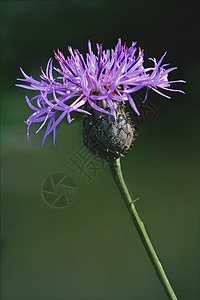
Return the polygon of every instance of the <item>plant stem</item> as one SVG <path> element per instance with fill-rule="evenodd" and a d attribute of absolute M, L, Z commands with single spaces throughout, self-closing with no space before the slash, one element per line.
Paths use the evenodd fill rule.
<path fill-rule="evenodd" d="M 139 216 L 135 207 L 134 202 L 131 198 L 131 197 L 127 188 L 124 180 L 123 177 L 120 164 L 120 159 L 110 162 L 110 166 L 112 174 L 117 185 L 128 209 L 132 219 L 135 224 L 136 228 L 149 256 L 149 257 L 162 284 L 167 294 L 169 299 L 173 300 L 177 300 L 177 298 L 170 284 L 159 259 L 154 249 L 146 230 L 144 225 Z"/>

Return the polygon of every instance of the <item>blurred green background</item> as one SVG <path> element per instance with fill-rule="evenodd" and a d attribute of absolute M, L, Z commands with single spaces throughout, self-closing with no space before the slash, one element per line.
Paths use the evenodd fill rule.
<path fill-rule="evenodd" d="M 141 200 L 137 204 L 138 210 L 146 226 L 179 300 L 199 299 L 199 205 L 199 132 L 197 122 L 199 115 L 199 76 L 200 62 L 196 46 L 199 34 L 198 23 L 198 1 L 35 1 L 1 1 L 1 153 L 2 161 L 1 196 L 2 277 L 1 286 L 2 300 L 64 300 L 132 300 L 163 300 L 167 299 L 111 176 L 108 165 L 94 177 L 91 183 L 87 184 L 84 176 L 80 176 L 69 160 L 81 144 L 81 126 L 80 117 L 70 125 L 64 122 L 58 128 L 56 149 L 53 147 L 51 138 L 47 139 L 45 146 L 41 147 L 42 133 L 35 135 L 36 126 L 31 128 L 31 139 L 29 143 L 26 138 L 26 125 L 23 123 L 31 113 L 24 99 L 24 95 L 31 95 L 31 92 L 15 87 L 16 78 L 22 77 L 19 70 L 20 65 L 30 75 L 39 79 L 41 65 L 44 69 L 49 58 L 53 56 L 53 50 L 59 49 L 67 56 L 67 45 L 77 48 L 84 54 L 87 50 L 87 39 L 92 40 L 94 50 L 96 41 L 102 43 L 104 48 L 113 48 L 119 36 L 130 45 L 131 41 L 137 41 L 137 45 L 145 49 L 146 65 L 150 64 L 147 57 L 159 57 L 167 50 L 165 61 L 179 68 L 170 74 L 170 79 L 185 79 L 187 84 L 177 84 L 176 87 L 186 90 L 186 95 L 171 92 L 172 100 L 168 100 L 152 92 L 149 96 L 149 100 L 159 112 L 157 117 L 143 122 L 133 148 L 122 161 L 124 175 L 131 193 L 135 197 L 140 196 Z M 63 172 L 73 177 L 77 184 L 77 194 L 72 204 L 64 208 L 56 209 L 46 204 L 41 195 L 41 187 L 48 174 Z"/>

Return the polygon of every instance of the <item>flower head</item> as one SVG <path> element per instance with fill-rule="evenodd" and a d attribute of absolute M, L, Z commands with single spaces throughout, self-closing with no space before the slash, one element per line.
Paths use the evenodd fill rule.
<path fill-rule="evenodd" d="M 36 133 L 38 132 L 47 124 L 42 145 L 49 133 L 53 132 L 54 142 L 55 143 L 57 125 L 66 117 L 69 124 L 75 119 L 70 117 L 73 111 L 89 114 L 91 113 L 86 109 L 88 105 L 95 110 L 107 114 L 113 115 L 116 120 L 116 114 L 117 108 L 119 103 L 128 101 L 136 114 L 140 114 L 134 102 L 134 93 L 146 86 L 146 95 L 144 101 L 147 99 L 148 90 L 150 89 L 169 99 L 170 97 L 159 90 L 184 92 L 180 90 L 170 89 L 171 83 L 180 82 L 185 82 L 182 80 L 168 81 L 168 73 L 177 68 L 174 67 L 166 69 L 167 64 L 162 64 L 166 51 L 157 63 L 156 58 L 151 59 L 153 63 L 153 67 L 144 68 L 144 52 L 139 48 L 138 54 L 136 55 L 137 50 L 135 41 L 129 48 L 125 45 L 121 45 L 121 38 L 118 42 L 114 50 L 103 50 L 102 45 L 97 44 L 97 55 L 93 54 L 90 41 L 88 43 L 88 52 L 85 60 L 77 49 L 73 51 L 71 47 L 67 47 L 71 56 L 66 57 L 58 50 L 55 54 L 55 58 L 58 62 L 60 67 L 54 69 L 58 74 L 56 78 L 53 75 L 53 60 L 49 59 L 45 73 L 41 68 L 41 80 L 38 81 L 29 76 L 21 69 L 24 79 L 17 79 L 29 84 L 17 84 L 17 86 L 37 91 L 37 95 L 30 99 L 27 95 L 25 98 L 30 108 L 34 111 L 25 123 L 28 125 L 27 130 L 27 136 L 29 139 L 29 128 L 32 123 L 42 123 Z M 100 105 L 106 102 L 106 105 Z"/>

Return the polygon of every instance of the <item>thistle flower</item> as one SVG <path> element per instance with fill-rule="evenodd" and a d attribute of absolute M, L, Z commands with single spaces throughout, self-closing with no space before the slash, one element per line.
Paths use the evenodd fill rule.
<path fill-rule="evenodd" d="M 144 101 L 146 101 L 149 89 L 167 98 L 171 98 L 160 91 L 175 91 L 183 93 L 183 91 L 171 89 L 171 83 L 180 82 L 185 82 L 182 80 L 168 81 L 168 75 L 171 71 L 176 69 L 176 67 L 166 69 L 167 64 L 161 64 L 166 54 L 166 51 L 157 63 L 155 58 L 149 58 L 153 63 L 152 67 L 146 68 L 143 66 L 144 60 L 144 51 L 139 48 L 138 54 L 136 55 L 137 50 L 135 41 L 129 48 L 125 45 L 121 45 L 121 40 L 120 38 L 114 50 L 103 50 L 102 45 L 97 44 L 97 55 L 93 54 L 90 41 L 88 43 L 88 52 L 85 60 L 77 49 L 73 51 L 71 47 L 68 47 L 70 55 L 66 59 L 59 49 L 55 55 L 55 59 L 59 62 L 60 68 L 53 68 L 53 61 L 50 57 L 45 72 L 41 69 L 41 80 L 38 81 L 29 76 L 21 69 L 24 79 L 18 79 L 28 84 L 17 84 L 17 86 L 28 89 L 37 91 L 37 95 L 30 99 L 27 95 L 25 98 L 30 108 L 34 111 L 25 123 L 27 124 L 27 136 L 29 140 L 29 128 L 32 123 L 42 123 L 36 133 L 38 132 L 47 124 L 46 130 L 43 138 L 42 145 L 49 134 L 53 131 L 53 140 L 55 145 L 57 125 L 66 117 L 69 124 L 75 119 L 71 117 L 71 113 L 75 111 L 85 114 L 91 114 L 91 108 L 97 112 L 113 116 L 116 123 L 117 117 L 117 111 L 120 104 L 128 101 L 137 115 L 141 115 L 140 114 L 134 102 L 134 92 L 146 87 L 146 95 Z M 53 69 L 59 74 L 56 78 L 53 75 Z"/>
<path fill-rule="evenodd" d="M 55 57 L 61 68 L 54 68 L 54 70 L 59 74 L 55 79 L 53 75 L 53 62 L 50 58 L 46 68 L 46 73 L 41 69 L 41 81 L 38 81 L 29 76 L 21 69 L 24 79 L 18 79 L 30 85 L 17 84 L 17 86 L 28 89 L 37 91 L 37 95 L 30 99 L 26 96 L 26 100 L 29 106 L 34 112 L 27 120 L 27 136 L 29 139 L 29 128 L 32 123 L 42 123 L 37 131 L 38 133 L 47 122 L 46 130 L 43 139 L 42 145 L 49 134 L 53 131 L 53 139 L 55 145 L 56 131 L 57 125 L 66 117 L 69 124 L 74 120 L 70 114 L 75 111 L 80 112 L 84 114 L 83 126 L 83 141 L 87 148 L 96 155 L 109 161 L 112 174 L 115 181 L 123 198 L 142 241 L 160 280 L 169 298 L 170 299 L 177 300 L 176 296 L 171 286 L 152 244 L 144 225 L 139 216 L 135 206 L 136 200 L 132 200 L 125 183 L 122 173 L 120 163 L 120 156 L 129 149 L 134 139 L 134 128 L 128 115 L 125 109 L 125 104 L 128 101 L 136 114 L 140 114 L 134 102 L 134 93 L 146 86 L 146 93 L 144 101 L 146 101 L 149 89 L 167 98 L 171 98 L 160 90 L 183 92 L 182 90 L 177 90 L 171 89 L 171 84 L 177 82 L 186 82 L 182 80 L 168 81 L 168 74 L 177 67 L 166 68 L 167 64 L 161 64 L 166 54 L 166 51 L 157 63 L 155 58 L 149 58 L 153 63 L 152 67 L 146 68 L 143 66 L 144 60 L 144 52 L 140 48 L 136 56 L 137 47 L 134 41 L 130 47 L 120 45 L 122 40 L 118 38 L 118 42 L 114 50 L 102 50 L 102 45 L 97 44 L 97 56 L 92 52 L 90 40 L 88 43 L 88 52 L 85 60 L 78 50 L 72 51 L 71 47 L 68 48 L 70 55 L 65 59 L 64 55 L 58 50 Z"/>

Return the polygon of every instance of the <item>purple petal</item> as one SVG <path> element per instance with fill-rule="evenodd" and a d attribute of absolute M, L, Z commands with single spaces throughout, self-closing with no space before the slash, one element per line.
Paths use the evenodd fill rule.
<path fill-rule="evenodd" d="M 95 103 L 90 100 L 90 98 L 88 98 L 88 101 L 92 108 L 98 111 L 103 113 L 112 115 L 113 114 L 96 105 Z"/>
<path fill-rule="evenodd" d="M 128 99 L 131 106 L 137 114 L 139 117 L 140 114 L 132 98 L 128 93 L 127 95 Z"/>
<path fill-rule="evenodd" d="M 64 111 L 58 118 L 54 123 L 49 130 L 49 133 L 56 128 L 56 126 L 60 123 L 67 113 L 67 111 Z"/>

